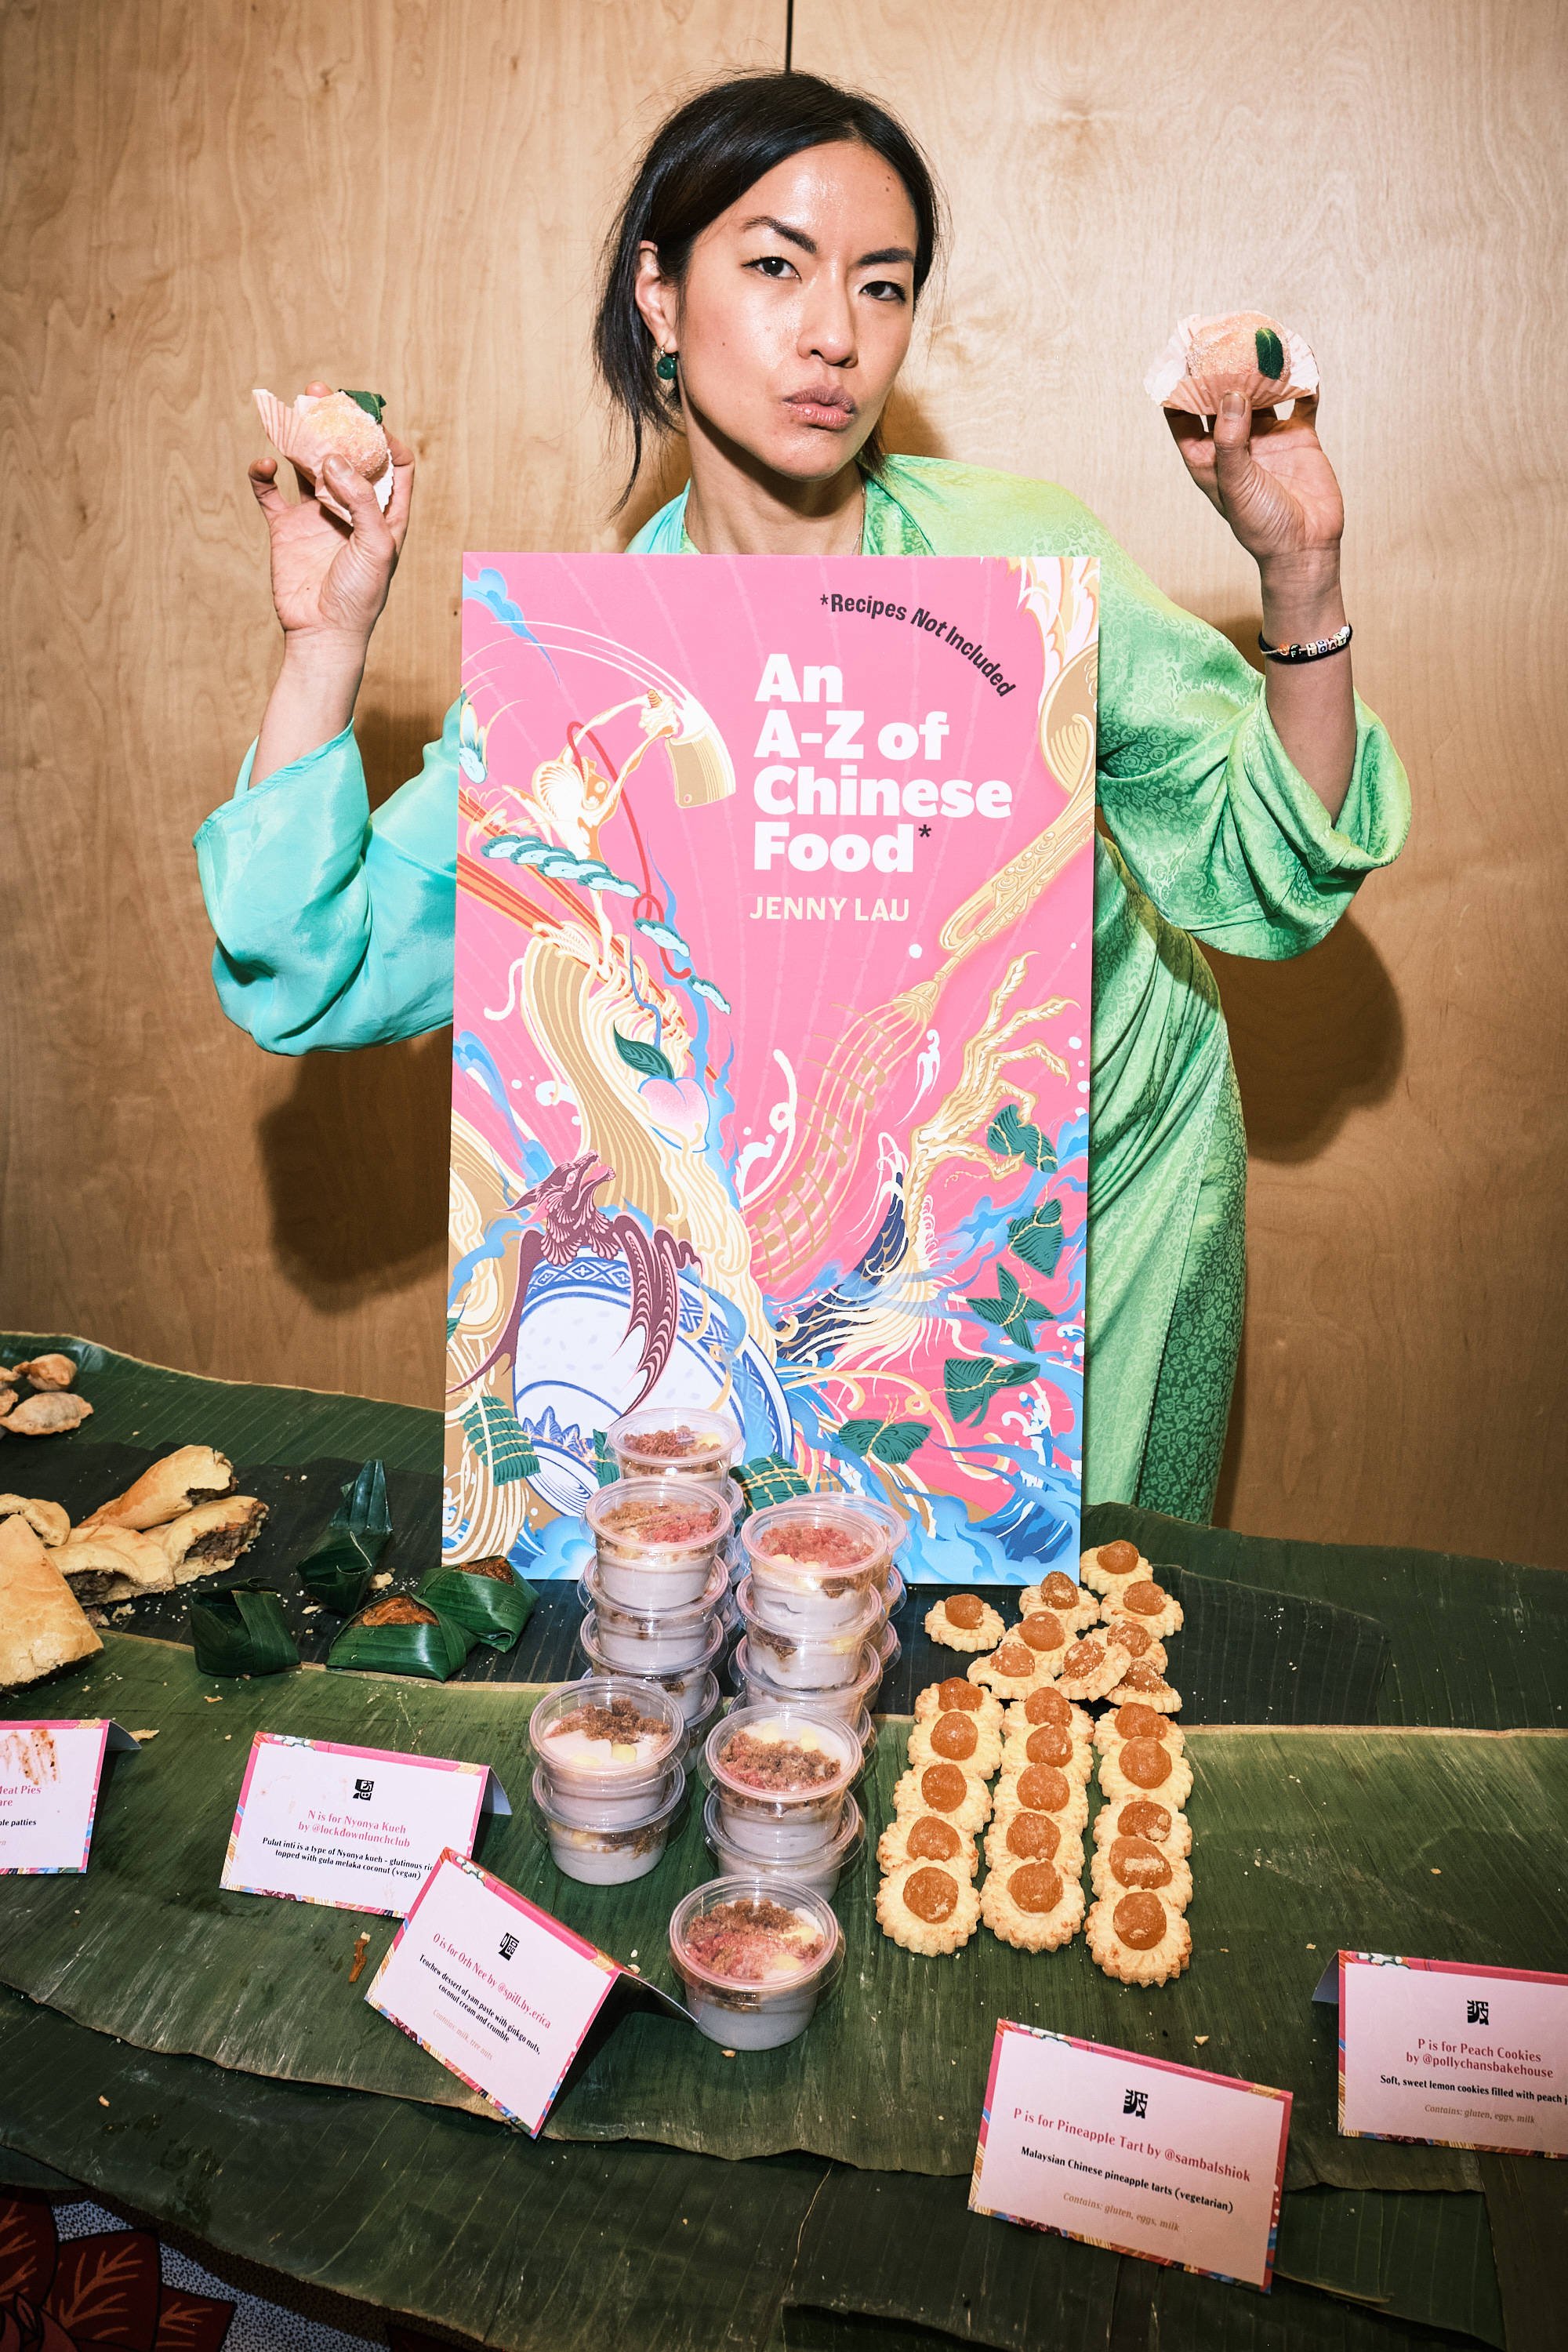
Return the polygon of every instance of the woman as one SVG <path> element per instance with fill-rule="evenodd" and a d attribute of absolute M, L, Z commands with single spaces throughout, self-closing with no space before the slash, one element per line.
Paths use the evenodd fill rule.
<path fill-rule="evenodd" d="M 1216 632 L 1165 601 L 1079 504 L 1058 488 L 940 461 L 884 456 L 877 435 L 938 245 L 938 203 L 927 166 L 908 135 L 880 107 L 808 75 L 728 80 L 680 107 L 653 139 L 610 240 L 595 350 L 607 390 L 632 429 L 634 481 L 647 429 L 685 431 L 690 481 L 631 541 L 634 551 L 1096 555 L 1101 562 L 1099 802 L 1106 831 L 1096 842 L 1086 1500 L 1128 1499 L 1197 1520 L 1212 1509 L 1239 1340 L 1244 1287 L 1245 1132 L 1215 986 L 1196 940 L 1265 958 L 1297 954 L 1325 936 L 1366 872 L 1396 856 L 1409 822 L 1406 781 L 1383 728 L 1354 697 L 1339 581 L 1340 496 L 1306 401 L 1290 414 L 1169 419 L 1188 472 L 1258 565 L 1266 646 L 1313 651 L 1259 677 Z M 433 1028 L 451 1017 L 458 709 L 421 771 L 371 819 L 351 722 L 364 657 L 407 529 L 414 460 L 395 440 L 395 489 L 384 519 L 366 485 L 329 466 L 326 485 L 353 517 L 347 532 L 308 495 L 286 503 L 268 459 L 249 468 L 268 527 L 285 659 L 236 793 L 195 837 L 225 1011 L 273 1052 L 350 1047 Z"/>

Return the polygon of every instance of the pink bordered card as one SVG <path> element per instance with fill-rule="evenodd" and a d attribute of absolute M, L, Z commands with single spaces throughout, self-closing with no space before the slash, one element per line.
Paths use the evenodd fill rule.
<path fill-rule="evenodd" d="M 0 1875 L 76 1874 L 86 1872 L 106 1756 L 109 1752 L 135 1751 L 140 1744 L 131 1734 L 109 1719 L 51 1719 L 0 1723 Z"/>
<path fill-rule="evenodd" d="M 447 1852 L 421 1890 L 366 1993 L 366 2000 L 486 2101 L 500 2117 L 537 2135 L 574 2058 L 623 1971 L 620 1965 L 469 1860 Z"/>
<path fill-rule="evenodd" d="M 1338 1955 L 1340 2131 L 1345 2136 L 1389 2138 L 1496 2152 L 1568 2156 L 1568 1975 L 1343 1950 Z"/>
<path fill-rule="evenodd" d="M 228 1890 L 402 1917 L 445 1850 L 470 1855 L 484 1812 L 510 1813 L 510 1801 L 489 1766 L 260 1732 L 256 1735 L 247 1765 L 220 1883 Z"/>
<path fill-rule="evenodd" d="M 969 2200 L 973 2210 L 1268 2292 L 1271 2280 L 1291 2107 L 1290 2093 L 1004 2021 L 997 2029 Z"/>

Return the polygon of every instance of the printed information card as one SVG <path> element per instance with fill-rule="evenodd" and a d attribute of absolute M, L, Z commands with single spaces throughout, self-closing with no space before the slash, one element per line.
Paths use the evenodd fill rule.
<path fill-rule="evenodd" d="M 12 1721 L 0 1726 L 0 1874 L 48 1874 L 85 1873 L 106 1752 L 137 1750 L 139 1743 L 120 1726 L 107 1719 Z"/>
<path fill-rule="evenodd" d="M 619 1965 L 470 1861 L 447 1852 L 418 1895 L 368 1990 L 365 1999 L 507 2117 L 537 2135 L 565 2073 L 621 1971 Z"/>
<path fill-rule="evenodd" d="M 253 1741 L 220 1882 L 226 1889 L 403 1917 L 445 1850 L 470 1855 L 483 1812 L 510 1813 L 510 1802 L 488 1766 L 341 1745 L 262 1732 Z"/>
<path fill-rule="evenodd" d="M 1417 2140 L 1483 2150 L 1568 2156 L 1568 1976 L 1342 1950 L 1339 1956 L 1340 2131 L 1346 2136 Z"/>
<path fill-rule="evenodd" d="M 1265 2290 L 1270 2284 L 1291 2105 L 1290 2094 L 1004 2021 L 998 2025 L 970 2197 L 973 2210 Z"/>

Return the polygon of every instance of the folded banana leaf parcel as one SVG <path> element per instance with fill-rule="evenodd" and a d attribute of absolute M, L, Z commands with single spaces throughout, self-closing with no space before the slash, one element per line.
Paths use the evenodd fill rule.
<path fill-rule="evenodd" d="M 458 1621 L 422 1600 L 405 1592 L 390 1592 L 375 1600 L 351 1620 L 334 1642 L 326 1661 L 329 1669 L 405 1675 L 446 1682 L 464 1664 L 475 1639 Z"/>
<path fill-rule="evenodd" d="M 392 1532 L 384 1469 L 379 1458 L 366 1462 L 355 1478 L 342 1484 L 341 1501 L 326 1528 L 298 1566 L 300 1583 L 318 1603 L 345 1613 L 360 1608 L 368 1594 L 372 1574 Z"/>
<path fill-rule="evenodd" d="M 433 1569 L 421 1581 L 417 1596 L 488 1647 L 502 1650 L 511 1647 L 527 1623 L 539 1596 L 531 1586 L 517 1575 L 504 1557 L 495 1557 Z"/>
<path fill-rule="evenodd" d="M 189 1627 L 196 1666 L 202 1674 L 222 1678 L 268 1675 L 291 1670 L 300 1664 L 298 1646 L 289 1632 L 278 1593 L 254 1584 L 240 1584 L 225 1591 L 193 1597 L 188 1605 Z"/>

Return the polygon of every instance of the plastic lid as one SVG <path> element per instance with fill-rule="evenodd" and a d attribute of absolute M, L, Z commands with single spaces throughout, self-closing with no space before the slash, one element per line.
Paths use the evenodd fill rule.
<path fill-rule="evenodd" d="M 636 1463 L 638 1476 L 710 1478 L 728 1470 L 742 1450 L 743 1435 L 731 1416 L 700 1407 L 664 1405 L 643 1407 L 616 1420 L 606 1433 L 606 1445 L 617 1457 Z"/>
<path fill-rule="evenodd" d="M 784 1876 L 746 1870 L 724 1875 L 691 1891 L 674 1910 L 669 1926 L 670 1958 L 684 1979 L 721 1991 L 754 1996 L 760 2006 L 771 1997 L 797 1995 L 810 1985 L 821 1985 L 837 1968 L 842 1952 L 842 1930 L 829 1905 L 815 1891 Z M 691 1932 L 712 1914 L 731 1904 L 738 1908 L 737 1925 L 743 1927 L 745 1912 L 763 1911 L 764 1931 L 771 1914 L 787 1911 L 819 1941 L 814 1958 L 773 1976 L 748 1973 L 698 1956 L 690 1948 Z"/>
<path fill-rule="evenodd" d="M 847 1790 L 859 1771 L 863 1757 L 856 1730 L 843 1720 L 793 1702 L 781 1704 L 769 1701 L 737 1705 L 709 1734 L 704 1748 L 704 1763 L 710 1778 L 724 1790 L 758 1804 L 773 1804 L 783 1812 L 805 1802 L 818 1803 Z M 723 1751 L 742 1733 L 765 1734 L 784 1744 L 793 1743 L 826 1753 L 837 1769 L 820 1780 L 804 1780 L 798 1785 L 763 1785 L 742 1777 L 725 1765 Z"/>
<path fill-rule="evenodd" d="M 847 1868 L 858 1855 L 865 1837 L 865 1817 L 854 1796 L 846 1796 L 842 1825 L 833 1839 L 811 1857 L 813 1872 L 835 1864 L 841 1870 Z M 740 1874 L 756 1874 L 759 1871 L 756 1857 L 744 1852 L 725 1836 L 722 1826 L 718 1791 L 710 1790 L 705 1803 L 701 1821 L 705 1841 L 725 1868 L 732 1859 Z"/>
<path fill-rule="evenodd" d="M 883 1520 L 850 1501 L 807 1494 L 752 1512 L 742 1528 L 742 1539 L 754 1573 L 760 1565 L 769 1579 L 810 1586 L 847 1579 L 858 1580 L 876 1570 L 889 1554 L 889 1529 Z"/>
<path fill-rule="evenodd" d="M 536 1765 L 531 1782 L 531 1797 L 536 1811 L 548 1824 L 565 1830 L 596 1832 L 614 1843 L 623 1832 L 631 1836 L 670 1820 L 684 1798 L 687 1776 L 680 1763 L 672 1765 L 651 1791 L 648 1810 L 633 1821 L 625 1818 L 623 1799 L 619 1807 L 606 1803 L 602 1810 L 605 1818 L 592 1819 L 593 1808 L 574 1795 L 571 1812 L 563 1812 L 552 1801 L 552 1784 L 544 1765 Z"/>
<path fill-rule="evenodd" d="M 621 1479 L 595 1490 L 589 1497 L 584 1513 L 595 1541 L 647 1557 L 650 1566 L 674 1562 L 722 1543 L 732 1527 L 732 1510 L 721 1493 L 710 1486 L 682 1481 L 673 1485 L 668 1478 L 638 1476 Z"/>
<path fill-rule="evenodd" d="M 651 1639 L 656 1633 L 668 1633 L 719 1612 L 728 1601 L 731 1589 L 727 1564 L 720 1559 L 713 1564 L 702 1591 L 694 1600 L 666 1607 L 643 1607 L 615 1597 L 605 1592 L 597 1561 L 589 1567 L 578 1583 L 578 1595 L 587 1608 L 615 1621 L 620 1626 L 634 1625 L 646 1626 Z"/>
<path fill-rule="evenodd" d="M 654 1684 L 668 1692 L 684 1686 L 694 1675 L 700 1675 L 711 1668 L 727 1637 L 728 1629 L 721 1619 L 714 1617 L 707 1644 L 700 1655 L 679 1666 L 658 1668 L 648 1667 L 631 1679 Z M 577 1640 L 593 1670 L 610 1676 L 618 1674 L 625 1679 L 627 1671 L 605 1654 L 595 1609 L 590 1609 L 582 1621 Z"/>
<path fill-rule="evenodd" d="M 652 1774 L 667 1770 L 684 1746 L 685 1720 L 677 1700 L 658 1685 L 622 1675 L 593 1675 L 554 1688 L 537 1703 L 529 1721 L 529 1741 L 538 1760 L 557 1779 L 577 1784 L 584 1781 L 609 1793 L 645 1782 Z M 647 1754 L 634 1761 L 612 1761 L 609 1740 L 604 1741 L 605 1762 L 562 1758 L 544 1744 L 578 1708 L 607 1708 L 618 1706 L 630 1708 L 640 1718 L 656 1721 L 660 1727 Z"/>
<path fill-rule="evenodd" d="M 874 1639 L 862 1644 L 859 1672 L 854 1681 L 833 1690 L 825 1688 L 816 1692 L 782 1686 L 768 1675 L 764 1666 L 765 1650 L 753 1654 L 749 1639 L 743 1637 L 733 1653 L 733 1670 L 745 1685 L 754 1686 L 763 1699 L 786 1706 L 790 1704 L 852 1718 L 870 1704 L 880 1684 L 885 1665 Z"/>

